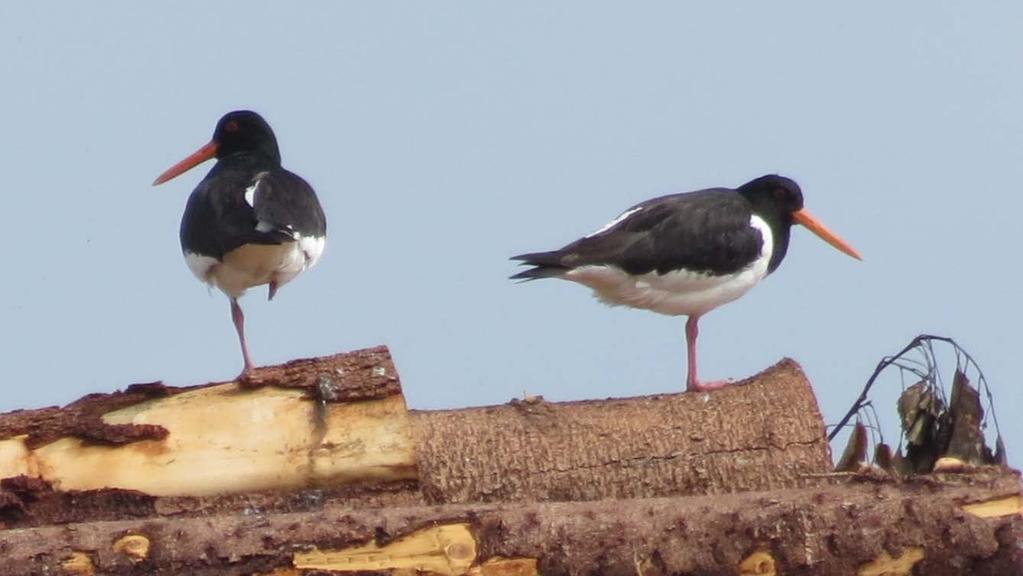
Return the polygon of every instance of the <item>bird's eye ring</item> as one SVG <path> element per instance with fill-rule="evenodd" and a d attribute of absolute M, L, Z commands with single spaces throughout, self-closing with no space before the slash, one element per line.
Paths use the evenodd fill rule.
<path fill-rule="evenodd" d="M 225 125 L 225 131 L 233 133 L 238 131 L 239 128 L 237 122 L 233 121 L 228 121 Z"/>

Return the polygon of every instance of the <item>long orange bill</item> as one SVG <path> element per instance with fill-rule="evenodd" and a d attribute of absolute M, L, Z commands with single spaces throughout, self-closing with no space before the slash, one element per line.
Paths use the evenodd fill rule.
<path fill-rule="evenodd" d="M 183 173 L 201 163 L 216 156 L 217 150 L 217 144 L 211 141 L 187 157 L 171 167 L 157 177 L 153 184 L 154 186 L 159 185 Z"/>
<path fill-rule="evenodd" d="M 848 255 L 858 260 L 863 260 L 858 252 L 848 244 L 828 229 L 805 209 L 802 209 L 792 214 L 795 222 L 807 228 L 823 240 L 835 248 Z"/>

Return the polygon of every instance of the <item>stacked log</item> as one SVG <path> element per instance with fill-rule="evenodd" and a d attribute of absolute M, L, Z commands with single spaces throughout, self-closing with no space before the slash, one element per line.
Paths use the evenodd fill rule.
<path fill-rule="evenodd" d="M 1023 532 L 1019 473 L 997 467 L 905 478 L 833 472 L 822 421 L 810 384 L 796 363 L 788 359 L 747 380 L 717 391 L 560 403 L 530 397 L 499 406 L 437 411 L 408 411 L 388 350 L 382 347 L 257 369 L 247 380 L 180 388 L 154 383 L 131 386 L 122 392 L 90 395 L 66 407 L 0 414 L 0 574 L 505 574 L 911 574 L 1009 574 L 1023 566 L 1018 543 Z"/>

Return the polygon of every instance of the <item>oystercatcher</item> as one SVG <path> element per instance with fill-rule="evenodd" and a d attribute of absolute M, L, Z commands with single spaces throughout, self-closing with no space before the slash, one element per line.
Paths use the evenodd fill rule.
<path fill-rule="evenodd" d="M 161 184 L 212 158 L 218 161 L 189 196 L 180 226 L 180 241 L 187 265 L 200 280 L 219 289 L 229 297 L 233 322 L 239 338 L 244 364 L 240 379 L 254 367 L 246 345 L 243 314 L 238 299 L 248 288 L 268 284 L 268 299 L 273 299 L 278 289 L 318 261 L 324 248 L 326 228 L 325 216 L 313 189 L 304 179 L 282 167 L 277 141 L 269 124 L 256 112 L 241 110 L 225 114 L 217 124 L 211 141 L 157 177 L 153 185 Z"/>
<path fill-rule="evenodd" d="M 799 223 L 839 250 L 859 260 L 860 255 L 804 209 L 801 188 L 791 179 L 776 175 L 764 175 L 735 189 L 713 188 L 658 197 L 633 206 L 596 231 L 555 251 L 524 254 L 511 258 L 533 267 L 514 275 L 511 279 L 563 278 L 591 287 L 598 299 L 612 306 L 620 305 L 651 310 L 665 315 L 687 315 L 686 332 L 688 360 L 687 391 L 701 391 L 721 387 L 725 382 L 701 382 L 697 376 L 696 345 L 699 317 L 713 309 L 738 298 L 779 267 L 787 251 L 792 224 Z"/>

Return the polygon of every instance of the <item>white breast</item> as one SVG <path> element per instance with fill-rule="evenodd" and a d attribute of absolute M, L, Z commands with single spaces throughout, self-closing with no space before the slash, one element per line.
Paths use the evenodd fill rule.
<path fill-rule="evenodd" d="M 762 247 L 758 258 L 745 268 L 735 273 L 726 275 L 714 275 L 683 270 L 660 274 L 654 272 L 633 276 L 614 266 L 583 266 L 567 272 L 564 278 L 583 284 L 593 289 L 597 298 L 612 306 L 620 305 L 651 310 L 665 315 L 700 315 L 740 297 L 766 276 L 773 249 L 773 236 L 770 228 L 761 217 L 753 215 L 749 223 L 762 234 Z"/>
<path fill-rule="evenodd" d="M 316 264 L 321 256 L 325 246 L 325 237 L 305 237 L 295 234 L 297 240 L 276 245 L 247 244 L 225 254 L 222 261 L 206 256 L 188 252 L 184 254 L 186 262 L 190 269 L 199 279 L 216 287 L 229 296 L 235 298 L 239 297 L 249 288 L 273 282 L 279 287 L 290 281 L 302 272 Z"/>

